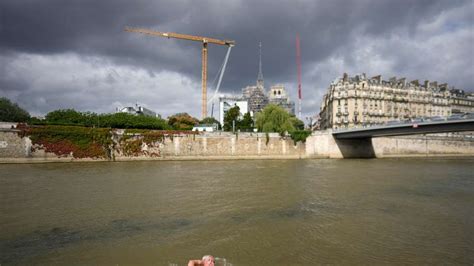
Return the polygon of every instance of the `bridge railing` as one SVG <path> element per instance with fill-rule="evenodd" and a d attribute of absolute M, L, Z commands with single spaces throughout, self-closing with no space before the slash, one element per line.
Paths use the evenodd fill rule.
<path fill-rule="evenodd" d="M 474 111 L 469 113 L 464 113 L 454 114 L 450 116 L 443 116 L 423 117 L 401 120 L 394 120 L 388 121 L 384 123 L 372 124 L 368 124 L 360 126 L 356 126 L 351 128 L 340 128 L 334 129 L 332 130 L 338 132 L 357 129 L 367 129 L 384 128 L 404 126 L 411 126 L 420 124 L 438 122 L 442 123 L 448 121 L 455 121 L 470 120 L 474 119 Z"/>

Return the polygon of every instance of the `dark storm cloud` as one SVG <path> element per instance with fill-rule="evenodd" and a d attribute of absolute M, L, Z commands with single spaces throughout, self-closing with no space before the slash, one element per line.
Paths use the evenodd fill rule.
<path fill-rule="evenodd" d="M 442 74 L 434 73 L 435 68 L 420 69 L 428 63 L 439 63 L 434 58 L 441 54 L 454 54 L 452 48 L 438 44 L 431 46 L 433 38 L 444 33 L 465 28 L 472 34 L 473 20 L 473 1 L 415 1 L 407 0 L 351 1 L 347 0 L 325 1 L 116 1 L 7 0 L 0 2 L 0 52 L 4 58 L 11 59 L 17 54 L 30 54 L 48 56 L 72 53 L 85 58 L 94 57 L 105 58 L 111 68 L 125 66 L 145 69 L 150 78 L 163 70 L 177 72 L 198 84 L 200 80 L 200 44 L 179 40 L 170 40 L 123 32 L 124 26 L 131 26 L 235 40 L 237 44 L 231 55 L 223 86 L 225 91 L 239 92 L 242 87 L 255 83 L 258 67 L 258 41 L 263 43 L 263 68 L 266 84 L 283 83 L 294 90 L 296 77 L 295 54 L 295 35 L 299 32 L 302 42 L 303 83 L 304 95 L 312 98 L 307 100 L 306 113 L 314 113 L 324 88 L 328 86 L 329 82 L 346 71 L 377 72 L 388 75 L 400 75 L 422 79 L 447 78 L 442 82 L 448 82 L 467 89 L 474 88 L 474 83 L 470 75 L 462 72 L 459 67 Z M 212 45 L 209 49 L 209 79 L 212 80 L 222 62 L 226 48 Z M 0 67 L 0 91 L 19 90 L 23 82 Z M 465 59 L 458 63 L 472 73 L 472 48 L 464 44 L 473 38 L 466 36 L 457 47 L 463 55 L 457 57 Z M 420 25 L 429 25 L 450 12 L 457 12 L 448 19 L 432 30 L 420 29 Z M 424 43 L 431 51 L 422 58 L 417 58 L 418 45 Z M 120 78 L 104 75 L 105 80 L 120 82 Z M 407 60 L 420 67 L 405 67 Z M 23 95 L 27 95 L 30 89 L 26 84 Z M 364 68 L 360 62 L 372 65 Z"/>

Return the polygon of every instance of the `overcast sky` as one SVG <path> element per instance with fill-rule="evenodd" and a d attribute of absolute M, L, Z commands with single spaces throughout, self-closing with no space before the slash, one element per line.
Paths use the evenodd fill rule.
<path fill-rule="evenodd" d="M 300 33 L 302 61 L 303 116 L 318 114 L 321 99 L 331 81 L 341 76 L 345 72 L 350 74 L 365 73 L 371 77 L 380 74 L 387 79 L 393 76 L 443 82 L 468 91 L 474 91 L 474 1 L 442 0 L 362 0 L 280 1 L 276 0 L 168 1 L 88 0 L 0 0 L 0 94 L 16 102 L 34 115 L 43 115 L 50 111 L 62 108 L 73 108 L 81 111 L 112 112 L 117 108 L 138 103 L 155 111 L 166 117 L 177 112 L 186 112 L 200 118 L 201 78 L 201 45 L 196 42 L 160 38 L 122 31 L 125 26 L 140 27 L 157 30 L 236 40 L 236 45 L 232 51 L 221 88 L 222 92 L 240 94 L 243 87 L 255 84 L 258 71 L 258 43 L 262 42 L 263 73 L 266 87 L 283 82 L 293 100 L 297 100 L 295 36 Z M 209 79 L 210 86 L 224 58 L 227 47 L 209 44 Z"/>

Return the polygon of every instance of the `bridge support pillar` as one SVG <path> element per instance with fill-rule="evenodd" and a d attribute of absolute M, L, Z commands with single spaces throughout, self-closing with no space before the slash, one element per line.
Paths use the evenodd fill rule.
<path fill-rule="evenodd" d="M 335 142 L 338 148 L 341 153 L 343 158 L 375 158 L 375 154 L 374 149 L 372 143 L 372 138 L 363 138 L 361 139 L 335 139 Z"/>
<path fill-rule="evenodd" d="M 334 138 L 330 129 L 325 131 L 314 132 L 306 141 L 306 155 L 309 157 L 343 158 L 374 158 L 375 154 L 371 138 L 355 139 L 349 139 L 339 140 Z"/>

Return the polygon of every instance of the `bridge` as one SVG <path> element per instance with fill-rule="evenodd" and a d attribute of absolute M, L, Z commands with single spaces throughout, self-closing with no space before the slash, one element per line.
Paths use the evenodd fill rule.
<path fill-rule="evenodd" d="M 360 139 L 364 139 L 376 137 L 398 136 L 407 135 L 437 133 L 451 132 L 474 131 L 474 119 L 469 119 L 449 120 L 416 122 L 404 123 L 363 128 L 346 129 L 342 129 L 332 132 L 333 137 L 339 140 Z"/>

